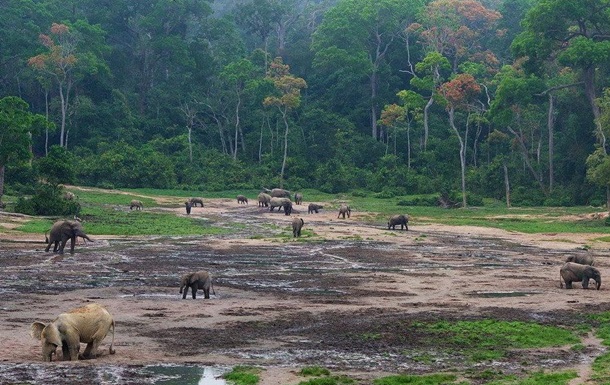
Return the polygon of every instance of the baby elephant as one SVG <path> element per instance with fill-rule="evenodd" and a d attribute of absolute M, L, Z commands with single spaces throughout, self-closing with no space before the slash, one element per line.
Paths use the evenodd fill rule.
<path fill-rule="evenodd" d="M 135 208 L 137 210 L 142 210 L 143 206 L 143 203 L 139 200 L 132 200 L 130 203 L 130 210 L 134 209 Z"/>
<path fill-rule="evenodd" d="M 319 210 L 324 208 L 322 207 L 324 206 L 312 203 L 308 205 L 308 213 L 311 214 L 315 212 L 315 213 L 319 213 Z"/>
<path fill-rule="evenodd" d="M 238 195 L 237 198 L 237 203 L 240 204 L 248 204 L 248 198 L 243 195 Z"/>
<path fill-rule="evenodd" d="M 304 220 L 302 218 L 298 218 L 294 217 L 292 221 L 293 237 L 300 237 L 301 235 L 301 230 L 304 224 Z"/>
<path fill-rule="evenodd" d="M 573 256 L 568 256 L 565 261 L 566 262 L 571 262 L 578 263 L 584 265 L 588 265 L 593 266 L 595 262 L 593 256 L 589 255 L 575 255 L 577 256 L 571 255 Z"/>
<path fill-rule="evenodd" d="M 181 298 L 186 299 L 189 287 L 191 288 L 192 294 L 192 298 L 196 300 L 196 293 L 198 289 L 203 289 L 204 293 L 204 298 L 209 300 L 210 296 L 210 289 L 212 286 L 211 279 L 211 275 L 206 271 L 199 271 L 197 272 L 184 274 L 181 279 L 180 292 L 184 296 Z M 215 295 L 215 292 L 212 293 Z"/>
<path fill-rule="evenodd" d="M 58 347 L 62 348 L 63 360 L 77 361 L 80 343 L 88 344 L 83 354 L 83 358 L 95 358 L 100 344 L 108 332 L 112 330 L 112 341 L 109 350 L 110 355 L 116 352 L 113 348 L 115 323 L 111 315 L 103 306 L 93 303 L 61 314 L 53 321 L 46 325 L 40 322 L 34 322 L 31 326 L 31 336 L 42 341 L 42 355 L 43 361 L 50 362 Z"/>
<path fill-rule="evenodd" d="M 582 289 L 588 289 L 589 279 L 594 279 L 596 283 L 596 289 L 599 290 L 601 285 L 601 275 L 599 270 L 594 267 L 588 265 L 584 265 L 572 262 L 567 262 L 560 268 L 560 287 L 563 288 L 562 278 L 566 285 L 566 289 L 572 289 L 572 282 L 582 282 Z"/>
<path fill-rule="evenodd" d="M 351 216 L 351 210 L 350 206 L 344 204 L 342 205 L 341 205 L 339 209 L 339 213 L 337 219 L 341 217 L 342 216 L 344 220 L 345 218 L 346 214 L 349 219 Z"/>
<path fill-rule="evenodd" d="M 403 230 L 403 226 L 408 232 L 408 215 L 405 215 L 402 214 L 398 215 L 394 215 L 389 219 L 388 224 L 388 231 L 391 227 L 391 229 L 395 230 L 395 226 L 400 225 L 400 229 Z"/>

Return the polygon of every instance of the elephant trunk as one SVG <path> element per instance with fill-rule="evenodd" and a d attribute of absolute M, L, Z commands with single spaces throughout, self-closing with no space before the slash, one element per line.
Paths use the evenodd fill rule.
<path fill-rule="evenodd" d="M 599 290 L 601 286 L 601 277 L 597 279 L 596 282 L 596 289 Z"/>

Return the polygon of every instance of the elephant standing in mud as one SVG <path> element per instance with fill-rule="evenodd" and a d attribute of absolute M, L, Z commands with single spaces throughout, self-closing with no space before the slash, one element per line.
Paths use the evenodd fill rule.
<path fill-rule="evenodd" d="M 319 213 L 319 210 L 324 208 L 322 207 L 324 206 L 312 203 L 308 205 L 308 213 L 311 214 L 315 212 L 315 213 Z"/>
<path fill-rule="evenodd" d="M 286 208 L 286 206 L 290 206 L 290 210 L 292 207 L 292 203 L 289 198 L 282 198 L 272 197 L 269 202 L 270 212 L 271 210 L 272 212 L 275 207 L 277 207 L 279 212 L 281 208 Z"/>
<path fill-rule="evenodd" d="M 344 220 L 346 216 L 346 214 L 349 219 L 351 216 L 351 210 L 350 206 L 344 204 L 342 205 L 341 205 L 339 209 L 339 213 L 337 219 L 338 219 L 342 216 Z"/>
<path fill-rule="evenodd" d="M 298 192 L 294 194 L 294 198 L 296 206 L 297 205 L 301 205 L 302 203 L 303 198 L 303 194 L 299 192 Z"/>
<path fill-rule="evenodd" d="M 283 189 L 279 188 L 275 188 L 270 190 L 268 189 L 263 189 L 263 193 L 264 192 L 270 195 L 271 197 L 286 198 L 290 199 L 291 195 L 290 191 Z"/>
<path fill-rule="evenodd" d="M 190 215 L 192 207 L 192 205 L 190 201 L 186 201 L 185 204 L 185 208 L 187 216 L 188 215 Z"/>
<path fill-rule="evenodd" d="M 394 215 L 389 219 L 388 224 L 388 231 L 391 227 L 391 229 L 395 230 L 395 226 L 400 225 L 400 229 L 403 230 L 403 226 L 408 232 L 408 215 L 405 215 L 402 214 L 398 215 Z"/>
<path fill-rule="evenodd" d="M 271 197 L 269 194 L 262 192 L 258 194 L 257 200 L 258 198 L 258 206 L 261 207 L 269 207 Z"/>
<path fill-rule="evenodd" d="M 53 321 L 47 325 L 37 321 L 31 324 L 31 337 L 42 341 L 42 357 L 45 362 L 52 361 L 52 355 L 56 353 L 57 346 L 62 348 L 63 360 L 77 361 L 81 342 L 87 344 L 82 358 L 95 358 L 100 344 L 111 329 L 112 331 L 112 341 L 109 350 L 110 355 L 116 353 L 113 348 L 114 340 L 115 324 L 111 315 L 103 306 L 93 303 L 61 314 Z"/>
<path fill-rule="evenodd" d="M 143 203 L 139 200 L 134 200 L 136 199 L 132 200 L 131 199 L 130 206 L 130 210 L 134 209 L 135 208 L 137 210 L 142 210 L 143 208 Z"/>
<path fill-rule="evenodd" d="M 601 285 L 601 274 L 599 270 L 589 265 L 584 265 L 572 262 L 567 262 L 560 268 L 560 287 L 563 288 L 562 278 L 565 281 L 566 289 L 572 289 L 572 282 L 582 282 L 582 288 L 587 290 L 590 279 L 594 279 L 596 283 L 596 289 L 599 290 Z"/>
<path fill-rule="evenodd" d="M 199 271 L 197 272 L 184 274 L 181 279 L 181 283 L 179 292 L 184 295 L 181 297 L 185 300 L 187 295 L 189 287 L 191 290 L 193 299 L 196 299 L 196 293 L 198 289 L 202 289 L 204 292 L 204 298 L 209 300 L 210 296 L 210 288 L 212 287 L 211 276 L 208 271 Z M 215 295 L 215 292 L 212 293 Z"/>
<path fill-rule="evenodd" d="M 301 218 L 295 218 L 297 217 L 293 218 L 292 223 L 293 237 L 300 237 L 301 235 L 301 230 L 304 224 L 304 220 Z"/>
<path fill-rule="evenodd" d="M 202 198 L 190 198 L 189 200 L 192 206 L 193 207 L 197 207 L 197 205 L 200 205 L 202 207 L 204 207 L 203 200 Z"/>
<path fill-rule="evenodd" d="M 237 203 L 240 204 L 248 204 L 248 198 L 243 195 L 238 195 L 237 198 Z"/>
<path fill-rule="evenodd" d="M 48 252 L 52 244 L 54 244 L 53 252 L 58 252 L 63 255 L 64 249 L 69 238 L 71 242 L 70 247 L 70 253 L 74 253 L 74 247 L 76 242 L 76 238 L 79 237 L 94 242 L 83 232 L 82 225 L 79 221 L 65 220 L 61 220 L 54 223 L 49 232 L 48 238 L 45 231 L 45 239 L 47 243 L 47 247 L 45 248 L 45 252 Z"/>
<path fill-rule="evenodd" d="M 566 262 L 572 262 L 584 265 L 588 265 L 593 266 L 595 262 L 593 256 L 589 255 L 571 255 L 573 256 L 568 256 L 565 261 Z"/>

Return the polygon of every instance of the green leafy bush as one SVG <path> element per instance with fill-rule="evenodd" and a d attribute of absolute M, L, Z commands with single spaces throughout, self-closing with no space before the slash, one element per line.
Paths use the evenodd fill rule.
<path fill-rule="evenodd" d="M 42 184 L 37 187 L 35 194 L 31 198 L 21 197 L 18 200 L 15 208 L 15 212 L 31 215 L 62 216 L 70 216 L 77 215 L 80 211 L 80 205 L 77 201 L 71 200 L 67 200 L 63 198 L 63 189 L 57 185 L 47 184 Z"/>

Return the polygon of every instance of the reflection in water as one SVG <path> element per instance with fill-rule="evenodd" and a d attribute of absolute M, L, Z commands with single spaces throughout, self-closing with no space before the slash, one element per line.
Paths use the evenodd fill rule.
<path fill-rule="evenodd" d="M 150 366 L 146 367 L 146 371 L 154 373 L 156 379 L 154 382 L 155 385 L 226 385 L 226 381 L 220 377 L 224 372 L 218 368 L 210 367 L 184 366 L 162 365 L 157 366 Z"/>

